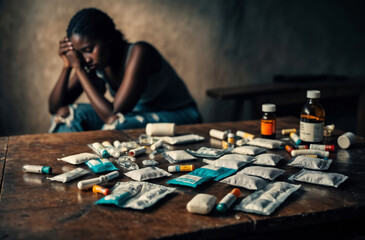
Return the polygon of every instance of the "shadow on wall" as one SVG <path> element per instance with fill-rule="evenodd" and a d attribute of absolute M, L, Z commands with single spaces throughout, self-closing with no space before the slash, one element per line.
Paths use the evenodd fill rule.
<path fill-rule="evenodd" d="M 58 77 L 62 62 L 57 54 L 58 42 L 64 35 L 69 20 L 74 13 L 83 7 L 97 7 L 108 13 L 131 42 L 142 40 L 150 42 L 166 57 L 184 80 L 191 93 L 196 100 L 206 122 L 229 121 L 231 114 L 226 113 L 233 110 L 233 102 L 222 103 L 206 97 L 206 89 L 236 86 L 244 84 L 270 82 L 275 74 L 311 74 L 324 73 L 350 76 L 365 75 L 364 43 L 365 39 L 364 23 L 365 17 L 362 12 L 365 6 L 365 1 L 318 0 L 303 0 L 295 1 L 281 0 L 273 1 L 237 0 L 233 1 L 215 0 L 208 1 L 124 0 L 82 0 L 78 1 L 64 0 L 49 1 L 45 0 L 30 1 L 22 0 L 0 1 L 0 47 L 2 54 L 0 61 L 0 136 L 47 132 L 50 122 L 47 103 L 49 94 Z M 248 114 L 242 112 L 242 119 L 247 119 Z M 86 97 L 82 96 L 79 102 L 87 101 Z M 297 111 L 291 115 L 297 116 Z"/>

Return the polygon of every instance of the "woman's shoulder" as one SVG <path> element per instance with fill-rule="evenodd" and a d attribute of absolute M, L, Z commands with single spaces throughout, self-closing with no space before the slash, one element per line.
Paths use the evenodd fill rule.
<path fill-rule="evenodd" d="M 158 54 L 158 52 L 156 48 L 151 44 L 145 41 L 137 41 L 139 42 L 132 43 L 131 46 L 133 50 L 142 51 L 142 52 L 147 53 Z"/>

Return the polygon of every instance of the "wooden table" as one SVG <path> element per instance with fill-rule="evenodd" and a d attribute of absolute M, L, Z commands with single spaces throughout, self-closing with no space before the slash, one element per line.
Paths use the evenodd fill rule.
<path fill-rule="evenodd" d="M 52 167 L 56 175 L 75 167 L 56 159 L 60 157 L 83 152 L 91 152 L 86 144 L 98 141 L 129 141 L 144 133 L 144 129 L 122 131 L 95 131 L 79 133 L 43 134 L 4 137 L 0 138 L 0 168 L 1 188 L 0 211 L 0 239 L 82 239 L 164 239 L 168 238 L 181 239 L 241 239 L 310 238 L 325 237 L 346 238 L 356 236 L 365 236 L 364 224 L 365 208 L 365 139 L 358 137 L 354 146 L 348 150 L 338 150 L 332 155 L 333 161 L 329 171 L 346 174 L 350 178 L 337 188 L 305 184 L 268 217 L 231 210 L 225 214 L 213 211 L 208 215 L 197 215 L 186 212 L 186 204 L 196 193 L 210 193 L 220 199 L 234 187 L 218 182 L 206 183 L 196 189 L 178 186 L 174 193 L 159 201 L 156 205 L 142 211 L 123 209 L 108 205 L 95 205 L 94 202 L 102 197 L 89 191 L 81 191 L 77 189 L 77 180 L 68 183 L 52 182 L 46 179 L 46 175 L 27 173 L 22 173 L 22 165 L 27 164 L 46 165 Z M 242 130 L 255 134 L 259 133 L 259 121 L 245 121 L 208 124 L 177 126 L 177 134 L 195 133 L 206 137 L 205 141 L 195 144 L 175 146 L 171 149 L 197 149 L 201 146 L 218 146 L 209 137 L 208 133 L 211 128 L 220 129 Z M 286 165 L 291 158 L 285 150 L 274 151 L 286 157 L 278 166 L 287 172 L 277 180 L 287 181 L 288 176 L 300 170 Z M 291 117 L 277 119 L 278 129 L 298 127 L 298 119 Z M 166 185 L 167 181 L 182 174 L 175 173 L 169 178 L 154 180 L 148 182 Z M 160 156 L 155 159 L 160 162 L 159 167 L 167 170 L 169 163 Z M 118 181 L 131 181 L 123 175 L 107 184 L 110 188 Z M 336 130 L 331 138 L 325 140 L 335 144 L 337 137 L 343 132 Z M 242 188 L 242 199 L 253 192 Z M 137 163 L 142 167 L 142 160 L 147 159 L 147 155 L 137 158 Z M 94 178 L 98 174 L 91 174 L 81 179 Z M 194 164 L 202 166 L 201 159 Z M 81 166 L 86 169 L 86 165 Z"/>

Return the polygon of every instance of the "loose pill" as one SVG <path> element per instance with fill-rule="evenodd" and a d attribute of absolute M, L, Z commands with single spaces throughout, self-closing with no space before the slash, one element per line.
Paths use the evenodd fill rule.
<path fill-rule="evenodd" d="M 195 166 L 193 165 L 174 165 L 172 166 L 168 166 L 168 172 L 184 172 L 191 171 L 195 170 Z"/>
<path fill-rule="evenodd" d="M 228 143 L 233 144 L 235 143 L 235 137 L 233 133 L 229 133 L 228 136 L 228 140 L 227 138 L 228 142 Z"/>
<path fill-rule="evenodd" d="M 282 133 L 281 131 L 282 135 L 290 134 L 292 132 L 296 133 L 297 132 L 295 128 L 291 128 L 293 129 L 282 129 Z"/>
<path fill-rule="evenodd" d="M 210 136 L 218 139 L 223 140 L 227 138 L 228 131 L 222 131 L 215 129 L 211 129 L 209 133 Z"/>
<path fill-rule="evenodd" d="M 290 135 L 290 137 L 295 144 L 297 145 L 301 144 L 301 140 L 298 135 L 294 132 L 291 132 Z"/>
<path fill-rule="evenodd" d="M 51 174 L 52 173 L 52 169 L 51 167 L 35 165 L 25 165 L 24 164 L 23 169 L 24 172 L 39 173 Z"/>
<path fill-rule="evenodd" d="M 289 145 L 286 145 L 285 148 L 288 153 L 292 153 L 291 152 L 293 149 L 293 147 Z"/>
<path fill-rule="evenodd" d="M 320 150 L 333 152 L 335 150 L 335 146 L 334 145 L 314 144 L 310 144 L 310 149 Z"/>
<path fill-rule="evenodd" d="M 254 137 L 254 135 L 246 132 L 240 131 L 239 130 L 236 132 L 236 136 L 240 137 L 244 139 L 248 139 L 252 140 Z"/>
<path fill-rule="evenodd" d="M 111 190 L 107 188 L 102 187 L 98 185 L 94 185 L 92 189 L 93 192 L 96 193 L 100 193 L 104 195 L 109 195 L 111 192 Z"/>
<path fill-rule="evenodd" d="M 145 153 L 146 152 L 146 148 L 143 146 L 141 147 L 130 150 L 128 154 L 129 154 L 129 156 L 135 157 Z"/>
<path fill-rule="evenodd" d="M 218 212 L 226 212 L 236 200 L 240 197 L 241 193 L 241 192 L 238 188 L 234 188 L 231 192 L 226 195 L 219 203 L 216 208 Z"/>

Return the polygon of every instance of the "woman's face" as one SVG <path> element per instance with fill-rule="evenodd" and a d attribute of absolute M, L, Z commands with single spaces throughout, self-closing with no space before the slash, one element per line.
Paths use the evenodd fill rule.
<path fill-rule="evenodd" d="M 102 41 L 98 39 L 92 39 L 83 36 L 79 34 L 73 34 L 70 39 L 76 51 L 81 53 L 89 68 L 90 69 L 101 69 L 106 67 L 109 63 L 111 53 L 111 49 Z"/>

